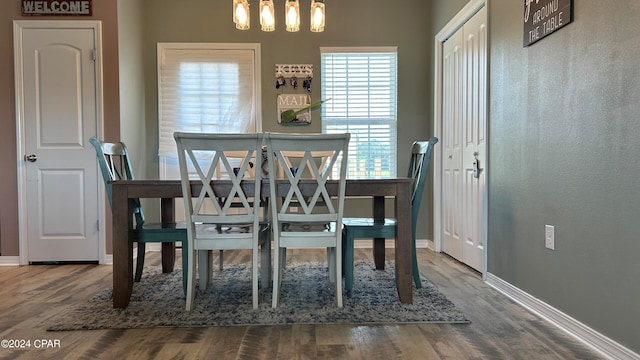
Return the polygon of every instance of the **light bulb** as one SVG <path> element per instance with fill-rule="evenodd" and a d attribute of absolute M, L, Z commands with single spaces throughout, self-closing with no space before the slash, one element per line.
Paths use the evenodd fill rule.
<path fill-rule="evenodd" d="M 243 24 L 246 23 L 247 14 L 244 8 L 240 3 L 236 9 L 236 17 L 238 22 Z"/>
<path fill-rule="evenodd" d="M 322 22 L 324 17 L 321 10 L 318 8 L 316 8 L 313 15 L 313 23 L 315 27 L 319 26 Z"/>
<path fill-rule="evenodd" d="M 294 8 L 292 7 L 290 8 L 289 9 L 287 15 L 288 22 L 292 24 L 296 22 L 297 18 L 297 15 Z"/>
<path fill-rule="evenodd" d="M 274 23 L 274 19 L 270 12 L 269 12 L 268 8 L 264 8 L 262 14 L 265 25 L 273 25 Z"/>

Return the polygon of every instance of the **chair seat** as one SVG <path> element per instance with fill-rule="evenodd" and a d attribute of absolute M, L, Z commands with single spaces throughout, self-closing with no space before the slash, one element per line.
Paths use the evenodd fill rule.
<path fill-rule="evenodd" d="M 384 219 L 384 221 L 377 221 L 372 218 L 343 218 L 343 227 L 344 231 L 349 233 L 349 236 L 345 236 L 343 240 L 346 246 L 353 247 L 353 242 L 355 238 L 395 238 L 396 234 L 396 219 Z"/>
<path fill-rule="evenodd" d="M 182 241 L 172 237 L 176 235 L 181 236 L 186 236 L 186 231 L 187 231 L 185 222 L 169 223 L 145 223 L 140 227 L 135 228 L 134 233 L 143 233 L 147 234 L 151 233 L 155 234 L 157 232 L 158 237 L 148 238 L 145 237 L 142 241 L 147 242 L 171 242 Z M 170 241 L 168 238 L 174 238 Z"/>
<path fill-rule="evenodd" d="M 232 234 L 234 233 L 239 234 L 250 233 L 253 224 L 197 224 L 196 227 L 197 229 L 197 233 L 201 235 L 206 233 L 217 234 L 225 233 L 226 234 Z M 260 221 L 259 225 L 260 227 L 260 232 L 268 230 L 271 224 L 267 221 Z"/>
<path fill-rule="evenodd" d="M 186 236 L 187 230 L 185 221 L 175 223 L 146 223 L 141 227 L 134 229 L 134 239 L 138 242 L 152 243 L 173 242 L 181 242 L 181 238 Z M 223 233 L 245 233 L 250 232 L 251 225 L 233 224 L 235 225 L 198 224 L 196 227 L 199 233 L 205 232 L 209 232 L 218 234 Z M 261 228 L 260 231 L 266 231 L 269 227 L 269 223 L 265 221 L 260 223 Z"/>
<path fill-rule="evenodd" d="M 375 220 L 372 218 L 354 218 L 345 217 L 343 220 L 343 225 L 352 227 L 363 226 L 395 226 L 397 222 L 396 219 L 389 218 L 385 218 L 384 221 L 379 220 Z"/>
<path fill-rule="evenodd" d="M 325 222 L 305 222 L 303 223 L 282 223 L 282 231 L 287 232 L 307 232 L 330 231 L 335 231 L 335 223 L 333 222 L 329 223 Z"/>

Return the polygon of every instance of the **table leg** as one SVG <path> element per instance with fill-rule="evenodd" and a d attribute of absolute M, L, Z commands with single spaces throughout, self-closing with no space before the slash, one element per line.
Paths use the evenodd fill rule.
<path fill-rule="evenodd" d="M 373 253 L 375 266 L 377 270 L 384 270 L 385 262 L 385 238 L 373 238 Z M 384 221 L 385 215 L 385 200 L 384 196 L 375 196 L 373 199 L 373 216 L 374 220 L 379 220 Z"/>
<path fill-rule="evenodd" d="M 163 273 L 169 273 L 174 270 L 175 258 L 175 242 L 162 242 L 162 269 Z M 161 219 L 162 223 L 171 223 L 175 222 L 174 209 L 174 198 L 161 198 Z"/>
<path fill-rule="evenodd" d="M 128 198 L 126 187 L 113 187 L 112 198 L 113 203 L 112 232 L 113 260 L 113 308 L 124 308 L 128 305 L 132 291 L 133 283 L 133 244 L 129 237 L 131 229 L 133 229 L 133 202 Z"/>
<path fill-rule="evenodd" d="M 412 271 L 412 246 L 411 223 L 412 219 L 411 214 L 411 183 L 398 183 L 395 202 L 395 212 L 397 219 L 395 246 L 395 255 L 396 281 L 399 298 L 402 303 L 412 303 L 412 292 L 413 288 Z"/>

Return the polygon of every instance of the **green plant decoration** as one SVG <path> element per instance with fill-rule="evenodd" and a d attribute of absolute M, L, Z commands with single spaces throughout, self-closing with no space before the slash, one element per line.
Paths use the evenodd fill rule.
<path fill-rule="evenodd" d="M 319 106 L 324 102 L 329 100 L 331 99 L 327 99 L 325 100 L 321 100 L 311 104 L 303 108 L 296 110 L 291 109 L 289 110 L 283 111 L 280 115 L 282 124 L 283 123 L 289 123 L 295 120 L 296 119 L 296 115 L 305 111 L 311 109 L 315 108 Z"/>

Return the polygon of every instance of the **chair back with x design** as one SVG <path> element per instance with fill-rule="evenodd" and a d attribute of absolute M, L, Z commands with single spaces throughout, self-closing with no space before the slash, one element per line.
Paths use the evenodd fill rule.
<path fill-rule="evenodd" d="M 214 134 L 177 132 L 173 134 L 177 144 L 188 237 L 188 250 L 185 255 L 188 259 L 187 292 L 186 309 L 191 310 L 194 304 L 195 288 L 196 255 L 199 250 L 211 250 L 251 249 L 253 306 L 258 307 L 258 249 L 262 244 L 263 260 L 270 252 L 270 243 L 266 224 L 260 222 L 260 201 L 253 201 L 260 198 L 261 178 L 256 176 L 247 180 L 255 190 L 251 196 L 246 194 L 243 185 L 243 179 L 248 171 L 251 161 L 261 154 L 263 135 L 242 133 L 218 133 Z M 230 161 L 231 152 L 236 159 L 241 152 L 240 163 Z M 220 169 L 227 176 L 220 180 L 217 175 Z M 216 191 L 218 184 L 226 186 L 224 190 Z M 206 276 L 211 277 L 210 271 Z"/>
<path fill-rule="evenodd" d="M 281 282 L 282 266 L 284 262 L 284 249 L 291 247 L 301 248 L 310 247 L 326 247 L 328 251 L 329 269 L 330 278 L 336 284 L 336 296 L 338 307 L 342 306 L 341 254 L 342 250 L 341 239 L 342 218 L 344 209 L 344 201 L 349 134 L 265 134 L 266 139 L 269 171 L 270 194 L 278 194 L 279 199 L 272 196 L 271 206 L 272 212 L 271 218 L 274 237 L 274 270 L 272 307 L 277 307 L 279 299 L 279 286 Z M 332 196 L 327 186 L 329 179 L 338 179 L 336 195 Z M 278 176 L 275 168 L 277 163 L 286 165 L 282 178 Z M 299 156 L 294 161 L 286 156 L 292 152 L 298 152 Z M 304 168 L 309 169 L 309 176 L 304 175 Z"/>

